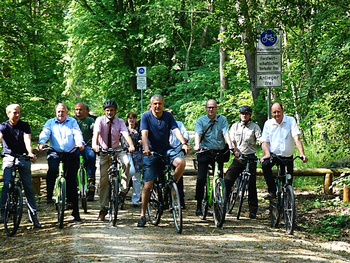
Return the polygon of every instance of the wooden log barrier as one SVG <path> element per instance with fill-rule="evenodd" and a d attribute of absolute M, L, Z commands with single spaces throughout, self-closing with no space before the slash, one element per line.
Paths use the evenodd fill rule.
<path fill-rule="evenodd" d="M 347 204 L 348 203 L 350 203 L 350 185 L 344 185 L 343 196 L 343 202 Z"/>

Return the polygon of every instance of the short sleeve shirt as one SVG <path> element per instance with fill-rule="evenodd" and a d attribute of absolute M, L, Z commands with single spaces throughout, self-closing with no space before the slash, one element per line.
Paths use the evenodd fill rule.
<path fill-rule="evenodd" d="M 99 147 L 100 146 L 104 148 L 108 148 L 108 134 L 109 132 L 108 127 L 108 123 L 111 121 L 105 116 L 101 116 L 96 119 L 94 127 L 94 133 L 99 133 L 98 140 Z M 119 146 L 120 137 L 120 133 L 124 133 L 122 132 L 128 133 L 128 130 L 123 120 L 117 117 L 114 117 L 113 121 L 112 119 L 111 136 L 112 141 L 111 141 L 113 150 Z"/>
<path fill-rule="evenodd" d="M 2 143 L 3 142 L 4 153 L 10 154 L 12 153 L 19 154 L 28 153 L 25 146 L 24 141 L 24 135 L 27 134 L 31 134 L 31 130 L 29 124 L 26 122 L 19 120 L 17 124 L 15 125 L 11 125 L 8 120 L 0 124 L 0 133 L 2 133 L 3 137 Z"/>
<path fill-rule="evenodd" d="M 197 120 L 195 127 L 195 134 L 202 138 L 203 132 L 207 131 L 204 136 L 199 146 L 207 148 L 211 150 L 223 150 L 225 146 L 225 141 L 224 137 L 228 132 L 228 125 L 226 117 L 222 115 L 216 115 L 212 121 L 206 114 Z M 207 128 L 213 123 L 211 122 L 215 122 L 214 125 L 207 130 Z"/>
<path fill-rule="evenodd" d="M 266 121 L 264 126 L 261 141 L 264 142 L 270 142 L 270 152 L 280 156 L 288 157 L 293 155 L 295 148 L 294 136 L 299 135 L 300 131 L 294 118 L 284 115 L 281 123 L 279 125 L 274 118 L 270 119 Z"/>
<path fill-rule="evenodd" d="M 91 140 L 93 132 L 94 123 L 95 121 L 93 118 L 89 117 L 84 117 L 83 119 L 79 119 L 75 117 L 74 117 L 76 120 L 78 124 L 83 135 L 84 142 L 87 143 Z"/>
<path fill-rule="evenodd" d="M 142 114 L 141 120 L 141 124 L 140 126 L 141 130 L 148 130 L 148 137 L 150 150 L 156 151 L 161 154 L 166 154 L 167 150 L 171 148 L 169 142 L 170 131 L 179 128 L 175 120 L 172 115 L 168 112 L 164 111 L 163 112 L 162 116 L 158 118 L 154 116 L 151 110 L 150 110 Z"/>
<path fill-rule="evenodd" d="M 259 126 L 250 120 L 247 124 L 246 124 L 242 122 L 237 122 L 232 125 L 230 129 L 230 136 L 231 140 L 236 146 L 241 153 L 245 155 L 251 154 L 255 154 L 256 152 L 256 148 L 257 144 L 260 140 L 261 136 L 261 130 Z"/>

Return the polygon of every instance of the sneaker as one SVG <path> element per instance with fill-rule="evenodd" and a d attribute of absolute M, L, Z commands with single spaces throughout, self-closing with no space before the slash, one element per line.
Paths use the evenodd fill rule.
<path fill-rule="evenodd" d="M 106 210 L 100 210 L 100 212 L 97 220 L 100 221 L 104 221 L 106 214 L 107 216 L 108 211 Z"/>
<path fill-rule="evenodd" d="M 201 216 L 202 215 L 202 211 L 201 208 L 197 208 L 196 212 L 196 216 Z"/>
<path fill-rule="evenodd" d="M 145 227 L 146 223 L 146 217 L 145 216 L 141 216 L 138 222 L 137 227 Z"/>
<path fill-rule="evenodd" d="M 266 194 L 263 198 L 266 200 L 272 200 L 276 199 L 276 194 L 274 193 L 270 193 Z"/>

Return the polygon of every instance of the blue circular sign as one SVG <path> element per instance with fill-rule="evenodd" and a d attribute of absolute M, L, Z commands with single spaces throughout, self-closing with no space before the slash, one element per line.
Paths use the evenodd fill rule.
<path fill-rule="evenodd" d="M 139 71 L 138 69 L 139 74 L 144 74 L 145 73 L 145 69 L 141 67 L 140 69 L 139 67 Z"/>
<path fill-rule="evenodd" d="M 263 45 L 268 46 L 272 46 L 276 43 L 277 39 L 277 36 L 275 36 L 275 32 L 271 30 L 267 30 L 267 32 L 263 32 L 260 37 L 260 40 Z"/>

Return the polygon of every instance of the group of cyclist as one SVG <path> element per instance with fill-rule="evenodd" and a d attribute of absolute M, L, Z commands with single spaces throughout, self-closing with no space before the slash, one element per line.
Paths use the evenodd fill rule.
<path fill-rule="evenodd" d="M 47 174 L 47 204 L 53 203 L 52 194 L 60 160 L 64 163 L 67 185 L 67 201 L 72 203 L 74 221 L 81 221 L 79 213 L 76 183 L 76 176 L 79 164 L 79 154 L 82 153 L 87 162 L 87 172 L 89 180 L 89 189 L 92 193 L 92 201 L 95 188 L 95 169 L 96 153 L 100 152 L 100 148 L 122 148 L 121 139 L 129 147 L 127 151 L 135 156 L 135 149 L 143 154 L 143 159 L 136 163 L 140 174 L 140 162 L 143 170 L 143 183 L 141 213 L 137 226 L 143 228 L 146 224 L 146 212 L 151 188 L 154 181 L 157 177 L 157 157 L 149 155 L 153 151 L 166 156 L 180 144 L 183 145 L 175 150 L 179 154 L 172 158 L 171 163 L 175 166 L 174 179 L 178 182 L 181 198 L 181 206 L 185 207 L 184 200 L 182 175 L 186 165 L 184 154 L 188 154 L 190 149 L 187 143 L 189 139 L 188 133 L 181 122 L 175 120 L 171 110 L 164 110 L 164 98 L 159 93 L 151 97 L 149 110 L 142 114 L 137 136 L 131 136 L 133 129 L 128 129 L 124 121 L 116 116 L 117 110 L 117 104 L 112 100 L 105 101 L 103 107 L 105 115 L 94 119 L 87 116 L 86 105 L 78 102 L 75 106 L 75 117 L 68 117 L 67 107 L 61 103 L 57 104 L 55 108 L 56 117 L 47 121 L 39 137 L 39 150 L 43 149 L 46 142 L 50 141 L 50 149 L 47 154 L 49 168 Z M 260 160 L 268 188 L 268 193 L 264 198 L 270 200 L 276 198 L 276 190 L 271 169 L 274 164 L 270 162 L 269 156 L 273 153 L 283 158 L 288 158 L 294 154 L 295 144 L 304 162 L 307 162 L 300 136 L 300 132 L 294 118 L 284 115 L 282 104 L 274 103 L 271 108 L 273 118 L 266 122 L 262 134 L 258 125 L 251 121 L 252 107 L 244 106 L 240 108 L 240 121 L 233 124 L 230 130 L 225 116 L 217 114 L 217 104 L 215 100 L 211 99 L 206 102 L 205 107 L 207 114 L 198 119 L 195 126 L 195 151 L 205 148 L 209 150 L 198 153 L 198 174 L 196 186 L 196 197 L 197 203 L 196 216 L 202 216 L 201 203 L 206 175 L 208 171 L 208 166 L 214 163 L 214 153 L 223 152 L 226 142 L 231 152 L 235 157 L 224 178 L 227 189 L 230 189 L 245 165 L 237 158 L 241 155 L 256 155 L 257 144 L 262 144 L 263 156 Z M 13 153 L 26 154 L 36 159 L 31 146 L 31 134 L 29 124 L 20 120 L 20 105 L 12 104 L 5 109 L 9 120 L 0 125 L 0 138 L 3 143 L 4 153 L 9 154 Z M 100 182 L 99 189 L 100 209 L 98 220 L 103 221 L 107 213 L 108 197 L 108 178 L 107 171 L 111 160 L 109 155 L 101 153 L 100 158 Z M 41 228 L 37 218 L 34 192 L 31 182 L 30 163 L 20 160 L 24 164 L 19 172 L 22 179 L 27 200 L 33 208 L 33 223 L 35 228 Z M 249 185 L 249 218 L 256 218 L 258 203 L 256 184 L 256 164 L 252 163 L 250 170 L 251 175 Z M 125 199 L 131 177 L 130 170 L 130 162 L 126 152 L 121 151 L 118 157 L 122 165 L 122 184 L 120 196 Z M 6 157 L 3 161 L 4 185 L 1 197 L 1 218 L 3 221 L 3 212 L 8 184 L 10 167 L 8 167 Z M 223 169 L 224 160 L 220 158 L 216 160 L 219 164 L 219 169 Z M 293 174 L 293 163 L 289 163 L 288 172 Z M 135 121 L 137 116 L 130 115 Z"/>

